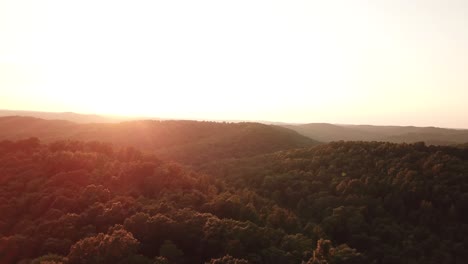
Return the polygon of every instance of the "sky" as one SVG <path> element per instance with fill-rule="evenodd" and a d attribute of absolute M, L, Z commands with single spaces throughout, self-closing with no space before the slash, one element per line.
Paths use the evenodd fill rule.
<path fill-rule="evenodd" d="M 303 123 L 319 122 L 355 124 L 436 126 L 468 129 L 468 0 L 331 0 L 323 1 L 271 0 L 267 1 L 245 0 L 228 1 L 218 0 L 118 1 L 85 0 L 75 1 L 0 0 L 0 109 L 128 115 L 183 119 L 234 120 L 262 120 Z"/>

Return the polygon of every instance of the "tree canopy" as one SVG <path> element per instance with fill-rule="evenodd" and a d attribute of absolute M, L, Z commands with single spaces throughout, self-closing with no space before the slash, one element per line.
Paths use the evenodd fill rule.
<path fill-rule="evenodd" d="M 468 150 L 463 148 L 427 146 L 423 143 L 401 144 L 370 142 L 335 142 L 318 146 L 226 160 L 210 157 L 211 161 L 188 168 L 134 148 L 113 146 L 102 142 L 63 141 L 42 143 L 36 138 L 16 141 L 0 141 L 0 263 L 287 263 L 465 263 L 468 259 Z"/>

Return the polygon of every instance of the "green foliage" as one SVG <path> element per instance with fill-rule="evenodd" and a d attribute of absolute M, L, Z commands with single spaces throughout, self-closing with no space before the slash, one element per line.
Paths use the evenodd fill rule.
<path fill-rule="evenodd" d="M 348 246 L 349 245 L 343 244 L 337 247 L 333 247 L 330 240 L 319 239 L 317 242 L 317 246 L 313 253 L 313 257 L 306 263 L 311 264 L 357 264 L 365 262 L 362 255 L 355 250 L 357 249 L 353 249 Z"/>
<path fill-rule="evenodd" d="M 139 246 L 139 242 L 134 238 L 132 234 L 122 229 L 118 229 L 109 234 L 100 233 L 96 236 L 85 238 L 75 243 L 71 248 L 68 257 L 68 263 L 72 264 L 74 263 L 78 264 L 83 263 L 116 263 L 135 254 Z"/>
<path fill-rule="evenodd" d="M 233 257 L 229 255 L 225 255 L 227 256 L 223 256 L 222 258 L 212 259 L 208 262 L 205 263 L 207 264 L 248 264 L 248 261 L 244 259 L 238 259 Z"/>
<path fill-rule="evenodd" d="M 465 263 L 467 259 L 468 209 L 468 151 L 460 148 L 426 146 L 422 144 L 404 144 L 349 142 L 339 142 L 308 148 L 277 152 L 272 154 L 220 161 L 225 157 L 210 156 L 212 162 L 192 167 L 196 172 L 133 148 L 115 148 L 99 142 L 89 143 L 74 141 L 42 144 L 2 141 L 0 147 L 0 263 L 25 263 L 42 255 L 44 261 L 60 261 L 66 255 L 69 263 L 232 263 L 408 263 Z"/>
<path fill-rule="evenodd" d="M 63 257 L 63 256 L 52 254 L 49 254 L 42 256 L 32 260 L 30 264 L 62 264 L 66 263 L 66 258 Z"/>
<path fill-rule="evenodd" d="M 412 262 L 438 263 L 439 258 L 451 262 L 459 259 L 468 260 L 468 255 L 460 251 L 447 253 L 447 248 L 468 248 L 466 241 L 460 234 L 468 231 L 468 217 L 465 199 L 468 191 L 468 178 L 464 176 L 468 170 L 468 152 L 460 148 L 426 146 L 422 143 L 414 144 L 397 144 L 373 142 L 336 142 L 316 147 L 285 151 L 259 157 L 238 160 L 201 168 L 204 172 L 223 179 L 227 185 L 242 188 L 248 186 L 249 190 L 277 204 L 263 214 L 269 226 L 295 232 L 294 225 L 288 224 L 286 215 L 290 215 L 298 223 L 297 228 L 311 239 L 326 238 L 337 244 L 346 244 L 358 250 L 365 259 L 391 263 Z"/>
<path fill-rule="evenodd" d="M 159 255 L 163 257 L 168 259 L 171 262 L 175 262 L 177 263 L 183 255 L 183 253 L 173 242 L 169 240 L 165 240 L 161 246 L 159 250 Z"/>

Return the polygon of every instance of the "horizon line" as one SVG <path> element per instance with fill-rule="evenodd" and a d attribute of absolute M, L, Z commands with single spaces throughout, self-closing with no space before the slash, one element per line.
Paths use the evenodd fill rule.
<path fill-rule="evenodd" d="M 468 130 L 468 128 L 456 127 L 446 127 L 430 125 L 420 126 L 415 125 L 389 124 L 380 125 L 365 123 L 338 123 L 318 121 L 314 122 L 293 122 L 281 121 L 242 119 L 221 119 L 199 118 L 184 118 L 162 117 L 143 115 L 135 115 L 113 114 L 83 112 L 67 111 L 52 111 L 34 110 L 0 109 L 0 111 L 11 112 L 32 112 L 46 114 L 72 114 L 84 116 L 91 116 L 103 118 L 114 119 L 115 123 L 143 120 L 178 121 L 186 120 L 189 121 L 201 121 L 224 122 L 238 123 L 241 122 L 250 122 L 267 124 L 272 125 L 296 125 L 319 124 L 325 124 L 339 126 L 363 126 L 386 127 L 404 127 L 427 128 L 435 128 L 461 130 Z M 48 119 L 51 120 L 63 120 L 73 122 L 73 121 L 62 119 Z M 35 117 L 36 118 L 47 120 L 47 118 Z M 88 122 L 91 123 L 100 123 L 98 122 Z M 3 114 L 0 117 L 5 117 Z M 28 117 L 34 117 L 33 115 Z"/>

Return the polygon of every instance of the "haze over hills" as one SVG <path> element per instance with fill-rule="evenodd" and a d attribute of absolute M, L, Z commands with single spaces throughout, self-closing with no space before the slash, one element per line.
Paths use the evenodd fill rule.
<path fill-rule="evenodd" d="M 0 117 L 5 116 L 26 116 L 39 118 L 43 119 L 54 120 L 65 120 L 74 122 L 79 123 L 109 123 L 120 122 L 126 120 L 133 118 L 128 118 L 121 116 L 107 116 L 92 114 L 82 114 L 71 112 L 45 112 L 37 111 L 15 110 L 0 110 Z"/>
<path fill-rule="evenodd" d="M 209 120 L 207 121 L 219 122 L 240 123 L 245 122 L 281 126 L 295 131 L 302 135 L 321 142 L 327 142 L 344 140 L 345 141 L 381 141 L 397 143 L 409 143 L 423 141 L 428 144 L 441 145 L 447 145 L 462 144 L 468 142 L 468 129 L 458 129 L 431 127 L 401 126 L 356 125 L 348 124 L 312 123 L 303 124 L 267 121 L 229 120 Z M 49 112 L 29 111 L 7 110 L 0 110 L 0 117 L 5 116 L 11 116 L 34 117 L 49 120 L 64 120 L 82 124 L 93 123 L 118 123 L 126 121 L 149 120 L 174 120 L 155 117 L 150 118 L 115 116 L 110 116 L 91 114 L 82 114 L 70 112 Z M 46 138 L 56 139 L 52 132 L 46 130 L 42 136 Z M 51 126 L 57 126 L 60 122 Z M 66 126 L 64 122 L 61 126 Z"/>
<path fill-rule="evenodd" d="M 309 123 L 311 124 L 293 125 L 284 125 L 284 127 L 294 130 L 303 135 L 317 140 L 323 142 L 340 141 L 338 140 L 351 141 L 379 141 L 399 143 L 411 143 L 420 141 L 424 141 L 428 144 L 441 145 L 448 145 L 459 144 L 468 142 L 468 129 L 454 129 L 430 127 L 398 126 L 383 126 L 361 125 L 341 125 L 322 123 Z"/>
<path fill-rule="evenodd" d="M 12 116 L 33 117 L 49 120 L 61 120 L 70 121 L 78 123 L 118 123 L 123 121 L 140 120 L 180 120 L 182 119 L 169 118 L 152 117 L 148 116 L 143 117 L 135 116 L 108 115 L 94 114 L 86 114 L 71 112 L 51 112 L 39 111 L 17 110 L 4 110 L 0 109 L 0 117 Z M 220 122 L 240 123 L 241 122 L 252 122 L 265 124 L 270 125 L 295 125 L 296 123 L 279 122 L 271 121 L 259 120 L 255 120 L 213 119 L 183 119 L 184 120 L 209 121 Z"/>
<path fill-rule="evenodd" d="M 353 125 L 322 123 L 292 124 L 281 122 L 259 121 L 253 121 L 259 123 L 270 125 L 281 126 L 295 131 L 302 135 L 317 141 L 324 142 L 338 141 L 342 140 L 347 141 L 381 141 L 399 143 L 409 143 L 423 141 L 428 144 L 441 145 L 449 145 L 462 144 L 468 142 L 468 129 L 457 129 L 430 127 L 400 126 Z M 67 134 L 68 129 L 74 131 L 72 138 L 83 139 L 76 133 L 88 133 L 89 138 L 94 133 L 84 132 L 82 129 L 74 130 L 72 125 L 59 120 L 69 121 L 82 124 L 97 123 L 118 123 L 126 121 L 135 121 L 147 118 L 81 114 L 70 112 L 57 113 L 53 112 L 24 111 L 8 110 L 0 110 L 0 116 L 10 116 L 35 117 L 48 120 L 54 120 L 55 122 L 50 123 L 51 127 L 57 129 L 65 129 L 61 131 L 50 130 L 33 120 L 29 123 L 16 134 L 17 138 L 30 135 L 27 131 L 34 129 L 36 133 L 40 134 L 43 139 L 69 138 L 71 135 Z M 248 122 L 252 123 L 252 121 L 237 120 L 212 120 L 215 122 L 224 122 L 237 123 Z M 160 118 L 149 118 L 152 120 L 165 120 Z M 100 140 L 99 136 L 93 140 Z M 106 127 L 104 124 L 99 126 Z"/>

